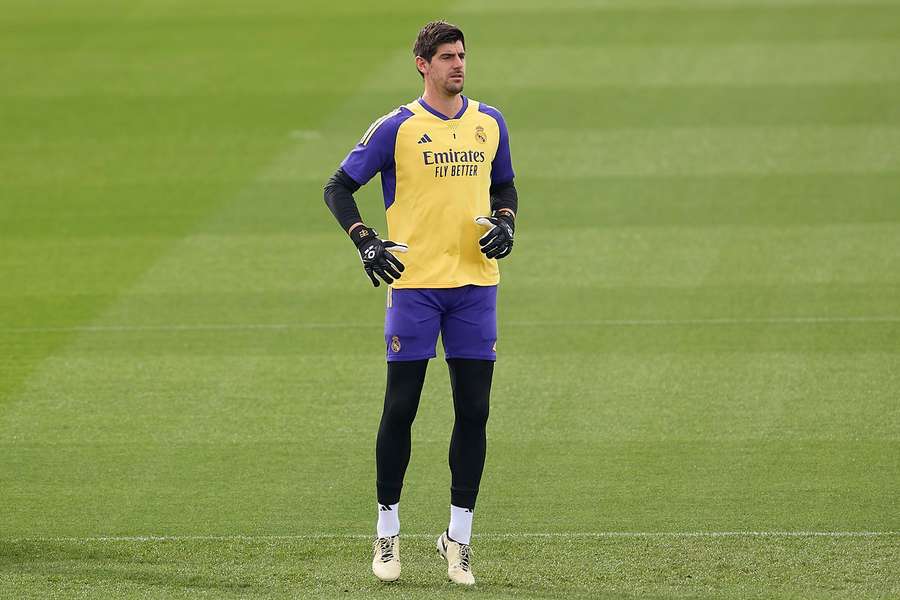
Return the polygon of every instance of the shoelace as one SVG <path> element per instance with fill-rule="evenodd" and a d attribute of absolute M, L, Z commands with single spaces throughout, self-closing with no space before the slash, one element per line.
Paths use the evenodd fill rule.
<path fill-rule="evenodd" d="M 375 542 L 376 547 L 380 546 L 382 562 L 388 562 L 394 559 L 393 550 L 393 538 L 378 538 Z"/>
<path fill-rule="evenodd" d="M 471 551 L 469 545 L 464 544 L 460 544 L 460 565 L 463 570 L 469 572 L 469 564 Z"/>

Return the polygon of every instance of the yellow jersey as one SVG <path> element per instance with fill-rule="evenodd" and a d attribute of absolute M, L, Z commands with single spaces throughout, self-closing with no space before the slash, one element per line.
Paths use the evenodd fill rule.
<path fill-rule="evenodd" d="M 491 215 L 489 187 L 513 180 L 507 127 L 501 113 L 497 109 L 462 96 L 463 104 L 458 114 L 450 118 L 433 109 L 422 98 L 400 107 L 375 121 L 340 165 L 344 172 L 361 186 L 380 171 L 390 240 L 408 245 L 409 251 L 399 257 L 406 267 L 401 278 L 391 285 L 395 288 L 450 288 L 468 285 L 496 285 L 500 280 L 496 259 L 488 259 L 480 250 L 478 239 L 487 231 L 475 222 L 475 217 Z"/>

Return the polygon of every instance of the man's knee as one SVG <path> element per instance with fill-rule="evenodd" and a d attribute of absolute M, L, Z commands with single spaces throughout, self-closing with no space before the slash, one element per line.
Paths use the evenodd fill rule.
<path fill-rule="evenodd" d="M 454 403 L 457 421 L 461 421 L 467 425 L 482 427 L 486 425 L 489 414 L 489 402 L 494 361 L 467 359 L 449 359 L 448 363 L 450 370 L 454 399 Z"/>
<path fill-rule="evenodd" d="M 382 418 L 382 424 L 391 427 L 410 427 L 416 415 L 428 360 L 420 361 L 396 362 L 388 363 L 387 383 Z"/>

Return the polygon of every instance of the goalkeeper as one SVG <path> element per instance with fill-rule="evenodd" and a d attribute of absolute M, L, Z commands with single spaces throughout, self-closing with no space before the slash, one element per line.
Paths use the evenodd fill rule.
<path fill-rule="evenodd" d="M 448 577 L 457 584 L 473 585 L 470 545 L 473 515 L 485 461 L 486 426 L 497 339 L 497 293 L 499 278 L 497 260 L 509 255 L 513 247 L 517 199 L 506 124 L 498 109 L 462 96 L 466 64 L 464 35 L 456 26 L 440 21 L 427 24 L 420 32 L 414 46 L 415 65 L 424 82 L 423 95 L 374 121 L 325 186 L 325 202 L 357 248 L 366 274 L 373 285 L 388 284 L 384 333 L 387 362 L 386 392 L 376 446 L 378 520 L 372 567 L 377 578 L 390 582 L 400 577 L 399 506 L 404 476 L 410 457 L 411 428 L 418 406 L 429 359 L 435 357 L 436 338 L 441 335 L 450 375 L 455 416 L 449 454 L 451 477 L 449 526 L 437 541 L 438 550 L 447 562 Z M 381 237 L 361 219 L 352 194 L 380 172 L 390 240 Z"/>

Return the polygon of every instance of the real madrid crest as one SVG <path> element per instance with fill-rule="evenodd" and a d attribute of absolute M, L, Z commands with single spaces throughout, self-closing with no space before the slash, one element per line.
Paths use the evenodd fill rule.
<path fill-rule="evenodd" d="M 395 335 L 396 336 L 392 336 L 391 343 L 391 348 L 394 353 L 396 353 L 400 352 L 401 348 L 399 337 Z"/>
<path fill-rule="evenodd" d="M 475 129 L 475 136 L 478 141 L 483 144 L 487 142 L 486 132 L 482 126 L 478 125 Z"/>

